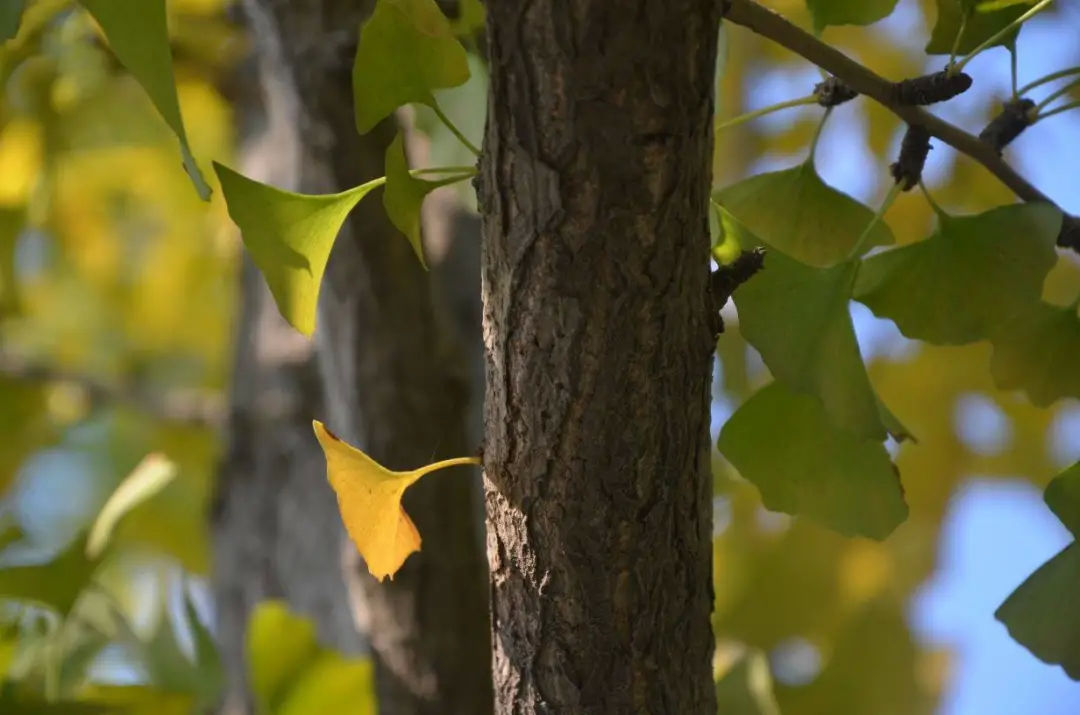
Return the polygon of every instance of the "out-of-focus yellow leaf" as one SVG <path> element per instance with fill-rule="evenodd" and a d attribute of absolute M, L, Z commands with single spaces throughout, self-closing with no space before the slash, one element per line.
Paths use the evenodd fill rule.
<path fill-rule="evenodd" d="M 96 558 L 102 553 L 117 522 L 131 510 L 160 491 L 177 475 L 177 466 L 162 454 L 153 453 L 146 456 L 120 484 L 105 503 L 91 529 L 86 544 L 87 555 L 91 558 Z"/>
<path fill-rule="evenodd" d="M 41 126 L 28 120 L 16 119 L 7 123 L 0 134 L 0 206 L 19 206 L 25 203 L 37 178 L 41 163 L 42 153 Z"/>
<path fill-rule="evenodd" d="M 208 200 L 211 193 L 192 154 L 181 115 L 172 64 L 164 0 L 79 0 L 99 24 L 117 58 L 143 87 L 169 127 L 174 131 L 179 139 L 184 168 L 202 199 Z"/>
<path fill-rule="evenodd" d="M 762 652 L 756 650 L 746 654 L 726 670 L 716 683 L 717 712 L 727 715 L 780 715 L 780 710 L 772 691 L 772 681 L 766 657 Z"/>
<path fill-rule="evenodd" d="M 359 450 L 334 435 L 319 421 L 313 421 L 314 431 L 326 455 L 328 479 L 337 496 L 340 511 L 347 531 L 365 560 L 372 575 L 381 580 L 396 573 L 409 555 L 420 548 L 421 538 L 414 524 L 402 507 L 401 500 L 406 489 L 426 474 L 446 467 L 481 463 L 478 458 L 465 457 L 445 460 L 410 471 L 402 472 L 388 470 Z"/>
<path fill-rule="evenodd" d="M 267 282 L 282 316 L 301 333 L 309 336 L 314 332 L 319 288 L 331 248 L 347 215 L 366 194 L 383 183 L 383 179 L 377 179 L 340 193 L 328 195 L 306 195 L 285 191 L 257 182 L 215 162 L 214 167 L 220 180 L 231 217 L 241 230 L 244 242 Z"/>

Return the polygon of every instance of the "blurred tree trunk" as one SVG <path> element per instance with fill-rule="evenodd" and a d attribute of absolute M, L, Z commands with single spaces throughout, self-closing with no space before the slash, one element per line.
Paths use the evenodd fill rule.
<path fill-rule="evenodd" d="M 423 552 L 412 556 L 393 581 L 381 584 L 372 579 L 350 545 L 343 550 L 352 560 L 345 573 L 356 604 L 350 613 L 340 562 L 342 530 L 311 428 L 311 417 L 322 417 L 336 432 L 391 468 L 412 468 L 439 458 L 473 453 L 477 443 L 469 438 L 469 372 L 455 334 L 433 303 L 432 284 L 403 237 L 390 226 L 377 197 L 362 203 L 346 224 L 331 255 L 321 293 L 313 366 L 296 350 L 275 351 L 258 348 L 279 327 L 273 318 L 260 319 L 268 297 L 257 276 L 246 289 L 236 366 L 236 383 L 228 462 L 223 470 L 215 522 L 221 629 L 234 692 L 242 692 L 242 629 L 250 609 L 262 598 L 280 596 L 315 619 L 326 642 L 354 651 L 359 641 L 353 616 L 372 647 L 381 713 L 482 713 L 491 709 L 488 601 L 476 508 L 476 480 L 464 471 L 421 482 L 407 495 L 406 506 L 424 537 Z M 383 154 L 397 127 L 390 120 L 363 138 L 354 129 L 350 72 L 364 4 L 348 0 L 247 0 L 245 6 L 257 48 L 267 111 L 266 145 L 256 153 L 266 160 L 261 179 L 309 193 L 337 191 L 383 174 Z M 468 315 L 469 307 L 453 297 L 448 304 L 459 314 Z M 286 382 L 288 399 L 274 390 Z"/>
<path fill-rule="evenodd" d="M 714 73 L 720 4 L 714 0 L 597 0 L 512 2 L 493 0 L 487 4 L 491 94 L 482 168 L 484 327 L 487 368 L 484 463 L 493 617 L 496 712 L 504 713 L 715 713 L 711 666 L 711 481 L 708 456 L 710 376 L 714 343 L 709 317 L 707 212 L 710 188 Z"/>

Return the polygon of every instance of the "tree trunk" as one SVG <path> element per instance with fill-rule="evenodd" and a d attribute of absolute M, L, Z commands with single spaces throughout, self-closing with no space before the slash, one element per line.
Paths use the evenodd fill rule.
<path fill-rule="evenodd" d="M 343 229 L 331 255 L 321 293 L 315 351 L 322 378 L 325 412 L 304 414 L 303 435 L 314 446 L 309 419 L 322 416 L 335 431 L 391 468 L 412 468 L 445 456 L 458 456 L 475 451 L 476 444 L 468 438 L 469 379 L 460 348 L 433 305 L 431 284 L 406 241 L 388 222 L 377 196 L 361 203 Z M 406 506 L 424 538 L 424 550 L 411 557 L 392 582 L 379 584 L 354 562 L 351 585 L 358 594 L 357 612 L 374 654 L 380 713 L 482 713 L 491 709 L 488 603 L 475 502 L 476 480 L 463 470 L 418 483 L 406 497 Z M 246 3 L 260 57 L 265 88 L 277 98 L 270 101 L 270 124 L 290 126 L 299 152 L 298 170 L 286 185 L 310 193 L 337 191 L 383 174 L 383 155 L 397 125 L 390 120 L 363 138 L 355 132 L 350 73 L 360 22 L 371 4 L 345 0 L 250 0 Z M 332 570 L 337 563 L 339 541 L 329 538 L 308 553 L 308 558 Z M 310 512 L 297 518 L 323 520 L 311 528 L 322 533 L 328 523 L 340 535 L 339 516 Z M 321 462 L 307 467 L 310 489 L 325 490 L 324 468 Z M 275 481 L 259 476 L 259 490 L 274 491 Z M 270 596 L 288 589 L 271 583 L 261 590 Z M 278 439 L 273 432 L 263 432 L 258 440 Z"/>
<path fill-rule="evenodd" d="M 707 214 L 710 182 L 714 74 L 720 3 L 710 0 L 537 0 L 527 3 L 492 0 L 488 4 L 489 58 L 492 76 L 482 173 L 484 331 L 487 369 L 484 464 L 494 643 L 496 712 L 707 713 L 715 710 L 711 670 L 711 479 L 708 459 L 710 379 L 713 342 L 709 319 Z"/>

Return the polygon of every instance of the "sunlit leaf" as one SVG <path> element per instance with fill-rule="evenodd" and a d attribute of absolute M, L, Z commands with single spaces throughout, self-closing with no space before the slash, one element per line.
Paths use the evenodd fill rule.
<path fill-rule="evenodd" d="M 47 698 L 42 694 L 36 693 L 25 687 L 10 686 L 0 688 L 0 711 L 6 715 L 115 715 L 118 711 L 116 706 L 108 703 L 69 699 L 60 700 Z"/>
<path fill-rule="evenodd" d="M 211 192 L 192 154 L 180 110 L 175 83 L 166 17 L 165 0 L 79 0 L 101 27 L 116 57 L 142 86 L 163 118 L 179 139 L 184 167 L 202 198 L 209 199 Z"/>
<path fill-rule="evenodd" d="M 968 8 L 962 7 L 959 0 L 937 0 L 937 20 L 932 32 L 931 38 L 925 49 L 928 54 L 947 54 L 951 52 L 965 13 L 968 17 L 958 51 L 960 55 L 968 54 L 984 41 L 1007 26 L 1027 9 L 1021 6 L 1004 8 L 988 12 L 976 12 L 974 6 L 974 2 L 967 3 Z M 1015 40 L 1017 32 L 1011 32 L 995 44 L 1008 44 Z"/>
<path fill-rule="evenodd" d="M 386 185 L 383 196 L 384 207 L 392 224 L 405 235 L 421 263 L 426 269 L 421 238 L 421 206 L 427 194 L 440 187 L 460 181 L 468 175 L 457 172 L 448 177 L 433 181 L 415 178 L 410 174 L 405 152 L 403 136 L 399 133 L 387 149 L 385 156 Z"/>
<path fill-rule="evenodd" d="M 717 712 L 726 715 L 780 715 L 780 711 L 772 691 L 772 679 L 769 671 L 768 662 L 763 653 L 756 651 L 746 654 L 731 666 L 716 683 Z"/>
<path fill-rule="evenodd" d="M 715 198 L 735 219 L 767 245 L 803 262 L 820 267 L 832 265 L 846 258 L 875 213 L 854 199 L 825 184 L 816 171 L 811 160 L 789 169 L 756 175 L 716 192 Z M 893 236 L 887 225 L 882 222 L 874 226 L 865 248 L 893 243 Z"/>
<path fill-rule="evenodd" d="M 862 439 L 833 425 L 816 399 L 790 390 L 777 381 L 759 391 L 740 407 L 722 428 L 717 447 L 742 475 L 759 488 L 765 506 L 772 510 L 811 517 L 845 534 L 855 534 L 882 539 L 907 517 L 907 510 L 898 474 L 882 444 L 873 440 Z"/>
<path fill-rule="evenodd" d="M 370 660 L 365 658 L 347 659 L 318 645 L 314 625 L 309 621 L 290 612 L 286 604 L 279 601 L 265 601 L 256 607 L 249 620 L 246 641 L 247 660 L 251 685 L 256 701 L 256 712 L 260 715 L 303 715 L 320 712 L 348 712 L 360 715 L 375 715 L 373 673 Z"/>
<path fill-rule="evenodd" d="M 740 333 L 757 349 L 777 380 L 819 399 L 835 425 L 860 437 L 881 440 L 887 435 L 878 399 L 873 390 L 859 351 L 849 311 L 850 298 L 858 262 L 848 262 L 824 269 L 809 267 L 775 251 L 766 255 L 764 269 L 735 291 L 734 298 L 738 310 Z"/>
<path fill-rule="evenodd" d="M 143 459 L 118 486 L 103 506 L 90 531 L 87 541 L 87 555 L 91 558 L 97 558 L 103 551 L 115 526 L 123 516 L 143 502 L 156 494 L 176 476 L 177 466 L 162 454 L 152 453 Z"/>
<path fill-rule="evenodd" d="M 25 4 L 25 0 L 4 0 L 0 5 L 0 42 L 13 38 L 17 34 L 22 14 Z"/>
<path fill-rule="evenodd" d="M 891 14 L 898 0 L 805 0 L 814 20 L 815 27 L 819 30 L 830 25 L 868 25 L 884 18 Z"/>
<path fill-rule="evenodd" d="M 300 332 L 310 336 L 314 332 L 319 289 L 331 248 L 347 215 L 365 195 L 382 183 L 381 178 L 340 193 L 328 195 L 305 195 L 282 190 L 257 182 L 215 162 L 214 167 L 220 180 L 230 216 L 240 229 L 246 247 L 265 278 L 282 316 Z"/>
<path fill-rule="evenodd" d="M 32 602 L 53 608 L 62 614 L 69 612 L 83 590 L 89 583 L 98 563 L 85 555 L 85 539 L 77 538 L 48 562 L 22 565 L 0 565 L 0 597 Z"/>
<path fill-rule="evenodd" d="M 1074 465 L 1060 474 L 1047 486 L 1044 497 L 1047 504 L 1058 518 L 1072 533 L 1075 537 L 1080 538 L 1080 462 Z"/>
<path fill-rule="evenodd" d="M 961 344 L 989 337 L 992 330 L 1027 304 L 1039 301 L 1044 278 L 1056 261 L 1055 242 L 1061 223 L 1061 212 L 1047 204 L 1030 203 L 1001 207 L 976 216 L 953 217 L 941 216 L 938 231 L 928 239 L 867 258 L 859 270 L 855 297 L 870 307 L 876 315 L 894 320 L 905 336 L 938 344 Z"/>
<path fill-rule="evenodd" d="M 994 347 L 991 369 L 996 384 L 1002 389 L 1023 389 L 1035 405 L 1045 406 L 1062 397 L 1080 398 L 1080 372 L 1077 368 L 1077 357 L 1080 353 L 1080 319 L 1075 306 L 1061 307 L 1039 302 L 1027 307 L 997 329 L 991 339 Z"/>
<path fill-rule="evenodd" d="M 271 713 L 285 696 L 294 680 L 318 654 L 319 648 L 313 623 L 290 612 L 287 605 L 280 601 L 266 601 L 257 605 L 250 617 L 247 628 L 246 645 L 250 682 L 259 712 Z"/>
<path fill-rule="evenodd" d="M 412 102 L 435 106 L 432 90 L 457 86 L 465 82 L 469 75 L 466 52 L 454 35 L 451 25 L 433 0 L 378 0 L 370 18 L 363 26 L 353 68 L 352 78 L 356 125 L 361 134 L 366 133 L 400 106 Z"/>
<path fill-rule="evenodd" d="M 1080 600 L 1077 596 L 1080 592 L 1080 545 L 1075 541 L 1044 564 L 1016 589 L 998 609 L 994 616 L 1007 627 L 1011 636 L 1044 662 L 1061 665 L 1071 678 L 1080 680 Z"/>
<path fill-rule="evenodd" d="M 442 468 L 464 464 L 479 464 L 478 458 L 460 458 L 442 461 L 407 472 L 399 472 L 386 469 L 359 450 L 336 437 L 321 422 L 313 421 L 313 428 L 327 459 L 327 477 L 337 496 L 340 511 L 347 531 L 363 557 L 372 575 L 379 579 L 393 576 L 411 553 L 419 551 L 421 538 L 414 524 L 401 506 L 401 500 L 405 490 L 424 475 Z"/>
<path fill-rule="evenodd" d="M 91 684 L 80 691 L 81 699 L 103 706 L 110 715 L 189 715 L 197 710 L 195 700 L 190 694 L 167 692 L 147 685 L 113 685 Z"/>

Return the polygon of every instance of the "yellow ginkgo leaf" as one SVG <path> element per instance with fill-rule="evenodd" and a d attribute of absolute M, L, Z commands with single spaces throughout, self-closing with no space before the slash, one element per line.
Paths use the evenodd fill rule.
<path fill-rule="evenodd" d="M 386 469 L 363 452 L 340 439 L 317 420 L 312 423 L 316 436 L 322 447 L 327 461 L 327 477 L 337 496 L 340 512 L 347 531 L 363 557 L 372 575 L 381 580 L 396 573 L 409 555 L 420 550 L 421 539 L 416 527 L 401 505 L 401 500 L 406 489 L 426 474 L 447 467 L 481 463 L 478 457 L 465 457 L 443 460 L 411 471 L 401 472 Z"/>

